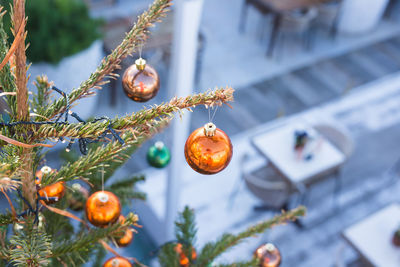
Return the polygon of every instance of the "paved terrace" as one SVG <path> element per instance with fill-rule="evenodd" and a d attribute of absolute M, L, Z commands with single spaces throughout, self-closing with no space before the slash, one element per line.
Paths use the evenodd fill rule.
<path fill-rule="evenodd" d="M 237 91 L 233 110 L 225 107 L 218 111 L 215 121 L 217 125 L 231 135 L 235 150 L 233 161 L 223 173 L 213 176 L 202 176 L 195 173 L 186 166 L 183 169 L 181 202 L 196 209 L 199 228 L 199 246 L 225 232 L 237 232 L 256 222 L 273 216 L 273 212 L 255 212 L 252 207 L 260 203 L 241 184 L 237 196 L 233 201 L 230 197 L 240 180 L 240 158 L 243 153 L 252 153 L 255 162 L 263 162 L 263 158 L 257 154 L 249 142 L 252 136 L 287 120 L 303 120 L 311 122 L 325 120 L 333 121 L 348 128 L 352 134 L 356 144 L 355 153 L 345 166 L 343 172 L 344 190 L 339 199 L 341 207 L 335 216 L 311 229 L 300 230 L 292 225 L 278 227 L 259 238 L 247 242 L 223 257 L 220 261 L 248 258 L 260 243 L 270 241 L 275 243 L 281 248 L 284 258 L 283 267 L 335 266 L 338 258 L 357 267 L 357 254 L 341 240 L 340 232 L 348 226 L 393 201 L 399 201 L 399 183 L 389 187 L 384 183 L 395 175 L 388 171 L 399 157 L 398 137 L 400 133 L 400 80 L 398 72 L 400 68 L 400 29 L 397 21 L 384 21 L 370 34 L 358 36 L 339 36 L 334 43 L 319 32 L 314 50 L 310 53 L 295 49 L 287 49 L 287 56 L 272 60 L 264 57 L 266 44 L 255 37 L 256 25 L 260 17 L 254 10 L 250 11 L 247 31 L 243 36 L 237 33 L 238 17 L 242 0 L 206 0 L 202 28 L 207 40 L 199 88 L 206 88 L 218 85 L 232 85 Z M 139 203 L 134 203 L 147 229 L 156 237 L 164 214 L 165 172 L 148 169 L 145 172 L 149 180 L 140 188 L 149 193 L 148 203 L 151 208 L 151 213 Z M 309 205 L 310 210 L 308 218 L 319 216 L 333 205 L 329 194 L 333 187 L 329 180 L 314 190 Z M 107 93 L 104 89 L 100 102 L 103 108 L 100 113 L 117 114 L 137 110 L 140 105 L 134 105 L 120 93 L 117 109 L 106 108 Z M 117 176 L 122 177 L 142 169 L 146 164 L 144 154 L 150 144 L 146 144 Z M 199 127 L 208 120 L 208 112 L 200 107 L 192 116 L 192 129 Z M 152 64 L 158 67 L 165 89 L 168 66 L 155 60 Z M 166 99 L 167 91 L 161 90 L 159 94 L 150 104 L 159 103 Z M 156 138 L 168 141 L 164 134 Z"/>
<path fill-rule="evenodd" d="M 246 242 L 220 259 L 222 261 L 248 258 L 259 244 L 269 241 L 277 244 L 282 251 L 284 259 L 282 267 L 334 266 L 339 258 L 348 263 L 357 262 L 357 255 L 341 238 L 340 233 L 345 228 L 393 201 L 400 201 L 400 183 L 388 185 L 389 179 L 399 179 L 390 169 L 399 158 L 400 145 L 397 140 L 400 133 L 400 72 L 377 81 L 355 89 L 345 97 L 295 115 L 276 120 L 236 135 L 232 138 L 235 152 L 230 166 L 223 172 L 214 176 L 204 176 L 194 173 L 188 168 L 183 168 L 183 179 L 181 201 L 196 209 L 199 228 L 198 244 L 201 245 L 224 232 L 237 232 L 259 221 L 273 216 L 273 212 L 264 212 L 254 211 L 253 207 L 259 203 L 241 183 L 236 197 L 232 201 L 231 194 L 235 191 L 240 180 L 240 157 L 245 153 L 251 154 L 256 164 L 265 160 L 255 151 L 250 142 L 252 136 L 291 120 L 310 122 L 329 121 L 347 127 L 354 138 L 356 146 L 355 153 L 344 166 L 342 176 L 344 188 L 338 198 L 340 206 L 334 216 L 311 228 L 300 230 L 291 224 L 277 227 L 261 237 Z M 163 218 L 165 179 L 163 172 L 153 170 L 147 173 L 148 181 L 140 188 L 150 193 L 148 201 L 154 210 L 157 218 Z M 308 205 L 309 209 L 308 220 L 325 215 L 327 210 L 333 208 L 331 195 L 333 188 L 333 181 L 329 180 L 313 190 Z M 141 218 L 147 220 L 146 215 Z"/>
<path fill-rule="evenodd" d="M 202 176 L 195 173 L 187 166 L 183 166 L 182 194 L 181 198 L 182 206 L 187 203 L 196 210 L 199 229 L 199 246 L 227 231 L 237 232 L 256 222 L 273 216 L 273 212 L 255 212 L 252 207 L 260 203 L 241 184 L 236 199 L 229 198 L 240 180 L 239 159 L 243 153 L 250 153 L 256 162 L 263 163 L 263 159 L 250 144 L 251 137 L 259 132 L 265 131 L 287 120 L 302 120 L 310 122 L 324 120 L 334 121 L 348 128 L 355 139 L 356 149 L 353 156 L 344 167 L 343 174 L 345 189 L 340 197 L 341 208 L 336 216 L 310 229 L 300 230 L 292 225 L 278 227 L 259 238 L 247 242 L 223 257 L 221 261 L 249 258 L 261 242 L 272 241 L 281 248 L 284 259 L 282 267 L 330 267 L 337 263 L 337 258 L 342 257 L 345 262 L 357 264 L 357 254 L 341 240 L 340 233 L 346 227 L 391 202 L 400 200 L 400 183 L 385 188 L 384 182 L 393 176 L 389 169 L 399 157 L 400 145 L 398 141 L 400 134 L 400 27 L 397 21 L 385 21 L 374 31 L 367 35 L 357 36 L 340 36 L 334 43 L 322 33 L 318 34 L 314 50 L 310 52 L 288 49 L 287 56 L 272 60 L 264 57 L 266 44 L 255 37 L 256 25 L 260 17 L 254 10 L 250 11 L 247 31 L 243 36 L 237 32 L 241 0 L 205 0 L 202 28 L 207 40 L 199 89 L 229 84 L 237 90 L 233 111 L 226 107 L 218 110 L 215 122 L 231 136 L 234 144 L 234 155 L 231 165 L 223 172 L 214 176 Z M 133 203 L 149 231 L 156 235 L 164 213 L 165 172 L 147 169 L 145 172 L 149 180 L 140 188 L 149 193 L 148 203 L 152 213 L 140 203 Z M 108 93 L 106 88 L 99 95 L 99 114 L 122 114 L 137 110 L 142 106 L 133 103 L 120 93 L 117 108 L 108 107 Z M 310 201 L 310 218 L 318 216 L 331 207 L 331 197 L 323 198 L 332 188 L 328 181 L 316 190 Z M 150 144 L 146 144 L 115 177 L 123 177 L 143 169 L 146 164 L 144 154 Z M 128 15 L 136 11 L 126 8 L 128 0 L 120 0 L 121 5 L 99 14 L 106 16 Z M 199 108 L 192 115 L 192 129 L 199 127 L 209 120 L 207 110 Z M 168 65 L 153 58 L 153 63 L 158 69 L 162 78 L 162 88 L 167 88 Z M 161 89 L 160 93 L 150 104 L 159 103 L 167 99 L 167 90 Z M 156 138 L 168 141 L 164 134 Z M 141 8 L 147 1 L 137 1 Z M 129 255 L 129 249 L 122 252 Z"/>

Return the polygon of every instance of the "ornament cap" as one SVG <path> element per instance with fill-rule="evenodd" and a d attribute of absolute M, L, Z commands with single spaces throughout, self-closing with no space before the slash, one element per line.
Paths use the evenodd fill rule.
<path fill-rule="evenodd" d="M 275 244 L 274 246 L 272 243 L 268 243 L 265 245 L 265 249 L 269 252 L 274 252 L 272 251 L 276 250 Z"/>
<path fill-rule="evenodd" d="M 72 188 L 75 190 L 79 190 L 83 187 L 78 183 L 74 183 L 73 185 L 72 183 Z"/>
<path fill-rule="evenodd" d="M 41 169 L 41 171 L 43 174 L 47 174 L 51 173 L 52 170 L 51 167 L 47 166 L 43 166 Z"/>
<path fill-rule="evenodd" d="M 161 141 L 157 141 L 154 145 L 158 150 L 162 150 L 164 147 L 165 146 L 163 142 Z"/>
<path fill-rule="evenodd" d="M 141 58 L 138 58 L 135 62 L 136 67 L 139 71 L 143 71 L 145 69 L 146 65 L 146 60 L 140 57 Z"/>
<path fill-rule="evenodd" d="M 106 203 L 109 199 L 108 195 L 102 192 L 99 194 L 99 199 L 102 203 Z"/>
<path fill-rule="evenodd" d="M 215 124 L 214 124 L 210 122 L 206 124 L 205 124 L 204 128 L 204 132 L 206 136 L 210 137 L 214 136 L 217 128 L 216 128 Z"/>

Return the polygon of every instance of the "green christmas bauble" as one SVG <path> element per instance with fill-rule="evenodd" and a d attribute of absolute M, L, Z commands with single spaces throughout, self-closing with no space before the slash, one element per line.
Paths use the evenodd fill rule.
<path fill-rule="evenodd" d="M 170 152 L 168 148 L 165 146 L 163 142 L 159 141 L 149 148 L 147 155 L 147 160 L 149 164 L 150 165 L 157 168 L 162 168 L 166 166 L 169 162 L 171 158 Z"/>

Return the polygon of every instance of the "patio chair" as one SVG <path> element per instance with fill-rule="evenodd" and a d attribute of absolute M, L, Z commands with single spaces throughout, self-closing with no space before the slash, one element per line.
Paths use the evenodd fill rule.
<path fill-rule="evenodd" d="M 318 124 L 313 126 L 313 128 L 326 138 L 338 149 L 345 155 L 346 159 L 348 159 L 352 154 L 354 150 L 354 142 L 352 138 L 346 129 L 333 125 L 327 124 Z"/>
<path fill-rule="evenodd" d="M 300 10 L 293 12 L 289 12 L 284 14 L 279 25 L 279 42 L 284 43 L 285 39 L 289 37 L 298 36 L 302 39 L 303 47 L 306 49 L 312 49 L 312 28 L 311 30 L 312 23 L 317 16 L 318 12 L 316 8 L 307 8 L 309 9 Z M 281 44 L 280 47 L 284 47 Z"/>
<path fill-rule="evenodd" d="M 318 14 L 315 20 L 316 25 L 321 28 L 327 29 L 328 30 L 331 37 L 334 38 L 336 37 L 337 29 L 337 23 L 339 16 L 341 5 L 341 1 L 333 1 L 327 3 L 321 4 L 317 6 Z"/>
<path fill-rule="evenodd" d="M 289 198 L 291 194 L 290 186 L 269 166 L 264 166 L 255 170 L 251 171 L 246 171 L 245 168 L 249 161 L 250 160 L 247 154 L 242 157 L 241 163 L 242 177 L 247 187 L 251 193 L 263 202 L 262 208 L 281 209 L 286 208 Z"/>

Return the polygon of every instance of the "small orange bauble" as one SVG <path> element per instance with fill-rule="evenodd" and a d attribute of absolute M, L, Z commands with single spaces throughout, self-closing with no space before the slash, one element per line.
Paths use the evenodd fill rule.
<path fill-rule="evenodd" d="M 133 238 L 133 234 L 132 229 L 127 228 L 122 237 L 116 239 L 116 243 L 121 247 L 125 247 L 129 245 L 132 242 Z M 121 214 L 118 220 L 121 224 L 124 223 L 125 219 L 126 218 L 122 215 Z"/>
<path fill-rule="evenodd" d="M 48 174 L 56 172 L 57 171 L 48 166 L 43 166 L 42 168 L 35 173 L 35 183 L 39 185 L 41 183 L 43 176 Z"/>
<path fill-rule="evenodd" d="M 120 257 L 114 257 L 109 259 L 104 263 L 103 267 L 132 267 L 132 265 L 126 258 Z"/>
<path fill-rule="evenodd" d="M 39 195 L 43 198 L 45 198 L 45 200 L 44 200 L 46 204 L 52 204 L 56 202 L 64 196 L 65 192 L 65 182 L 61 181 L 44 187 L 39 190 Z M 52 198 L 54 199 L 49 199 Z"/>
<path fill-rule="evenodd" d="M 106 191 L 98 191 L 93 194 L 87 199 L 86 204 L 85 210 L 87 218 L 94 226 L 101 227 L 105 227 L 112 223 L 116 222 L 120 216 L 121 210 L 121 205 L 119 200 L 117 196 L 110 192 Z"/>
<path fill-rule="evenodd" d="M 179 243 L 175 246 L 175 250 L 176 252 L 179 256 L 179 260 L 181 267 L 188 267 L 190 264 L 189 258 L 185 255 L 182 246 L 183 245 Z M 197 254 L 194 248 L 192 248 L 192 256 L 191 254 L 192 261 L 196 260 L 197 256 Z"/>
<path fill-rule="evenodd" d="M 259 246 L 254 253 L 254 257 L 258 259 L 260 264 L 259 266 L 262 267 L 276 267 L 280 266 L 281 262 L 281 256 L 280 252 L 276 246 L 270 243 L 269 243 Z"/>
<path fill-rule="evenodd" d="M 212 123 L 208 123 L 203 127 L 196 130 L 190 135 L 185 144 L 185 156 L 186 160 L 192 169 L 202 174 L 214 174 L 219 172 L 226 168 L 231 160 L 233 149 L 230 139 L 225 132 L 219 129 Z"/>
<path fill-rule="evenodd" d="M 154 68 L 147 64 L 145 60 L 140 58 L 135 61 L 135 64 L 129 67 L 125 72 L 122 79 L 122 83 L 125 94 L 131 99 L 138 102 L 145 102 L 151 99 L 158 93 L 160 86 L 160 82 L 158 74 Z"/>

